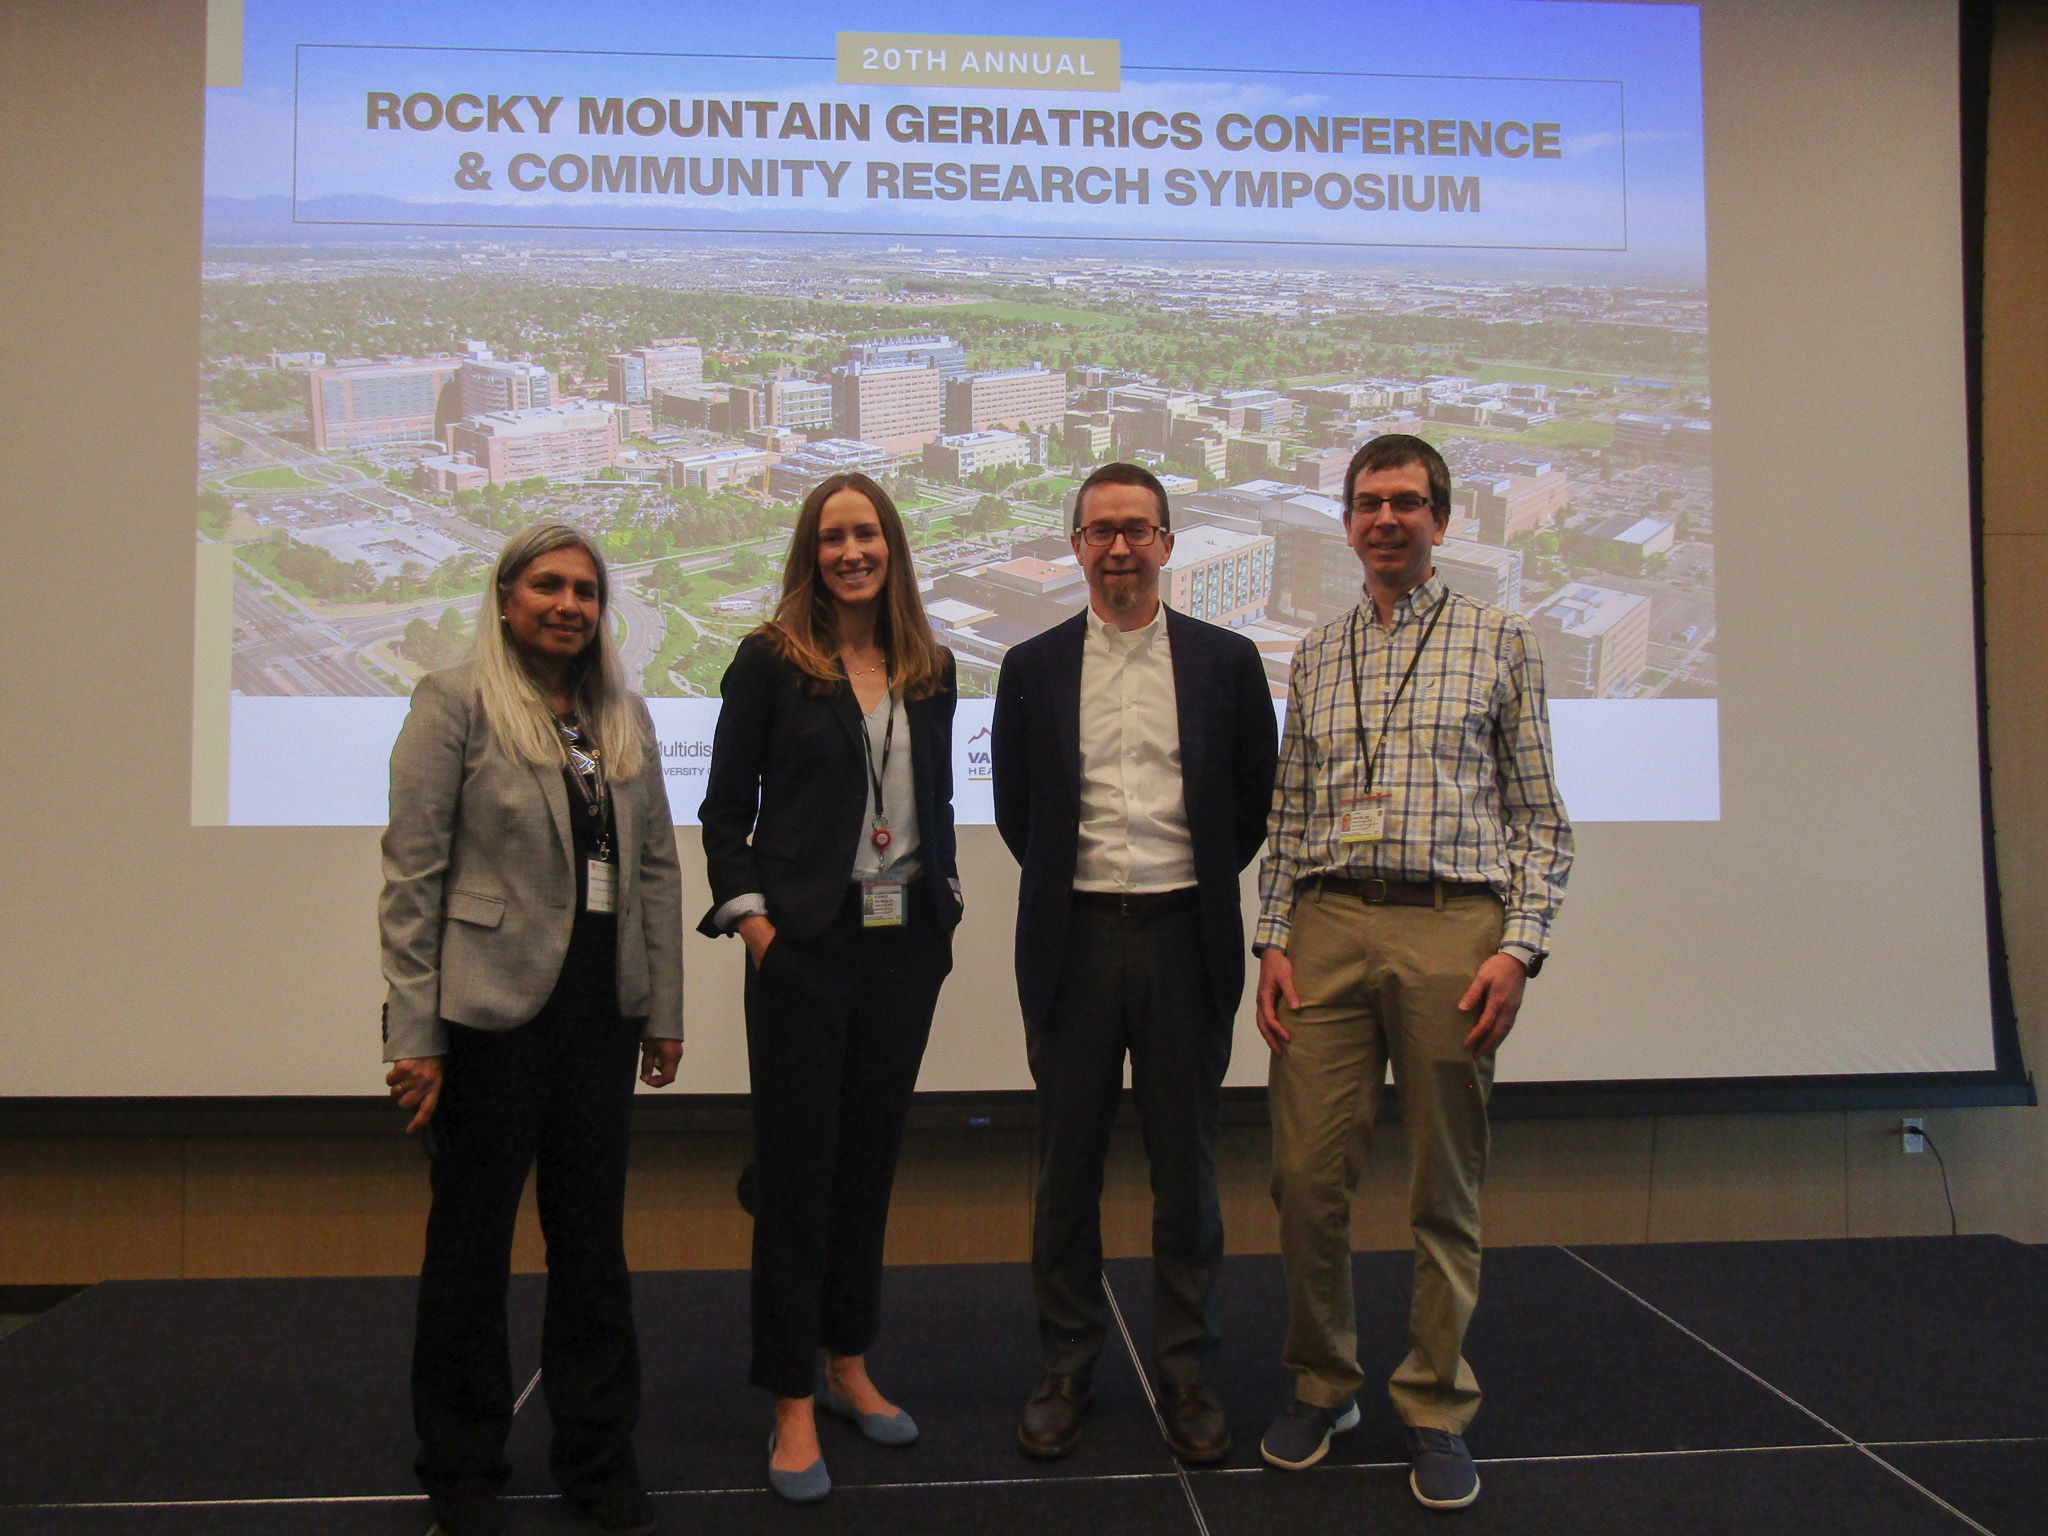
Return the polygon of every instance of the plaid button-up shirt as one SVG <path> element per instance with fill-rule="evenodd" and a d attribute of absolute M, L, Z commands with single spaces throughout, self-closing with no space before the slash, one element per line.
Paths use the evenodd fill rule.
<path fill-rule="evenodd" d="M 1435 573 L 1396 603 L 1390 629 L 1377 625 L 1369 595 L 1354 612 L 1321 627 L 1302 640 L 1293 661 L 1254 944 L 1286 946 L 1298 883 L 1317 875 L 1487 883 L 1507 908 L 1502 944 L 1543 954 L 1550 924 L 1562 899 L 1573 852 L 1572 830 L 1555 781 L 1540 652 L 1532 627 L 1519 615 L 1451 593 Z M 1373 754 L 1372 789 L 1394 792 L 1381 840 L 1346 844 L 1338 838 L 1345 802 L 1365 790 L 1366 755 Z M 1444 610 L 1391 717 L 1388 710 L 1439 600 Z"/>

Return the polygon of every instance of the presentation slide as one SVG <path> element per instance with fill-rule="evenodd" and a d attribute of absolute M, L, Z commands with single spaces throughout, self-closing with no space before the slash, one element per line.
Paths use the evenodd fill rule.
<path fill-rule="evenodd" d="M 1687 5 L 1504 3 L 1261 7 L 1148 3 L 1037 6 L 1032 37 L 998 7 L 905 8 L 497 5 L 481 30 L 472 6 L 249 0 L 239 82 L 208 93 L 199 443 L 196 823 L 381 826 L 390 749 L 418 677 L 464 656 L 506 531 L 539 518 L 576 523 L 608 552 L 618 644 L 657 724 L 675 821 L 696 822 L 725 664 L 773 607 L 798 503 L 823 476 L 858 469 L 881 481 L 908 519 L 928 613 L 961 664 L 955 774 L 961 823 L 987 823 L 990 700 L 1006 649 L 1074 613 L 1086 594 L 1066 533 L 1077 481 L 1111 458 L 1150 465 L 1171 492 L 1176 537 L 1164 599 L 1255 642 L 1280 709 L 1300 637 L 1357 604 L 1360 574 L 1340 524 L 1343 471 L 1357 445 L 1382 432 L 1419 433 L 1445 452 L 1457 489 L 1438 568 L 1456 590 L 1525 614 L 1542 640 L 1563 791 L 1578 822 L 1715 821 L 1722 812 L 1717 603 L 1699 12 Z"/>
<path fill-rule="evenodd" d="M 656 720 L 690 926 L 711 903 L 697 821 L 725 666 L 773 607 L 795 509 L 820 478 L 854 468 L 880 479 L 905 513 L 928 613 L 961 664 L 955 782 L 965 906 L 919 1087 L 973 1098 L 1031 1089 L 1012 975 L 1018 865 L 988 822 L 990 700 L 1006 653 L 1083 606 L 1067 523 L 1079 480 L 1112 458 L 1148 463 L 1170 490 L 1176 537 L 1164 598 L 1256 645 L 1280 712 L 1295 648 L 1359 601 L 1360 566 L 1341 536 L 1342 473 L 1359 443 L 1392 430 L 1433 440 L 1455 473 L 1440 570 L 1452 587 L 1525 614 L 1545 657 L 1558 771 L 1578 842 L 1568 893 L 1497 1078 L 1517 1094 L 1681 1093 L 1732 1083 L 1784 1105 L 1814 1089 L 2024 1091 L 1989 918 L 1971 499 L 1958 30 L 1954 0 L 1403 0 L 993 5 L 906 0 L 735 9 L 691 0 L 220 2 L 210 7 L 202 142 L 197 47 L 154 73 L 66 64 L 51 100 L 120 103 L 175 144 L 150 204 L 102 136 L 41 137 L 29 229 L 73 219 L 121 281 L 24 289 L 121 388 L 88 462 L 130 476 L 112 491 L 52 470 L 22 536 L 56 541 L 90 597 L 49 667 L 57 737 L 90 720 L 108 778 L 63 780 L 36 830 L 54 852 L 5 938 L 18 996 L 0 1031 L 12 1097 L 380 1097 L 377 902 L 390 751 L 420 677 L 467 654 L 502 541 L 534 519 L 574 522 L 608 552 L 619 647 Z M 685 1056 L 674 1096 L 747 1092 L 742 953 L 691 930 L 684 935 Z M 17 412 L 13 462 L 32 474 L 73 444 L 68 418 Z M 1266 1081 L 1248 991 L 1234 1025 L 1229 1087 Z"/>

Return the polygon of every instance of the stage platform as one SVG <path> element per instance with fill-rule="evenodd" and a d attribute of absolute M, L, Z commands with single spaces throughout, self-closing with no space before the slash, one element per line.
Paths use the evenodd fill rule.
<path fill-rule="evenodd" d="M 1000 1536 L 1405 1532 L 1638 1533 L 1648 1536 L 2035 1535 L 2048 1529 L 2048 1250 L 1980 1238 L 1491 1250 L 1469 1356 L 1489 1397 L 1469 1436 L 1485 1488 L 1469 1511 L 1431 1515 L 1409 1497 L 1398 1424 L 1376 1384 L 1363 1395 L 1364 1421 L 1320 1467 L 1294 1475 L 1263 1468 L 1255 1442 L 1290 1390 L 1278 1359 L 1285 1310 L 1276 1258 L 1232 1258 L 1219 1284 L 1226 1343 L 1213 1375 L 1239 1442 L 1223 1468 L 1183 1472 L 1162 1444 L 1147 1394 L 1150 1264 L 1118 1260 L 1108 1274 L 1127 1338 L 1111 1338 L 1083 1447 L 1063 1463 L 1027 1462 L 1014 1447 L 1015 1415 L 1037 1376 L 1029 1274 L 1016 1264 L 891 1269 L 874 1374 L 926 1431 L 907 1451 L 874 1447 L 836 1421 L 822 1427 L 836 1491 L 821 1507 L 791 1508 L 763 1488 L 768 1402 L 746 1387 L 747 1277 L 737 1272 L 643 1273 L 634 1282 L 647 1383 L 639 1455 L 668 1533 L 860 1532 Z M 184 1536 L 193 1533 L 419 1536 L 429 1516 L 412 1480 L 406 1372 L 414 1284 L 398 1279 L 100 1283 L 0 1341 L 0 1530 L 24 1536 Z M 513 1533 L 579 1529 L 545 1478 L 545 1397 L 529 1390 L 514 1425 L 509 1509 Z M 1401 1354 L 1409 1258 L 1376 1252 L 1356 1257 L 1363 1351 L 1378 1376 Z M 514 1285 L 515 1362 L 522 1384 L 536 1375 L 540 1281 L 522 1276 Z"/>

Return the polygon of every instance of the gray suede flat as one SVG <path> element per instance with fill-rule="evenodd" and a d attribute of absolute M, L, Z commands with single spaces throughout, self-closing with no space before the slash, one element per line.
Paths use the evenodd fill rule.
<path fill-rule="evenodd" d="M 819 1385 L 815 1400 L 825 1411 L 855 1424 L 867 1439 L 883 1445 L 902 1446 L 914 1443 L 919 1437 L 920 1430 L 910 1415 L 900 1408 L 892 1415 L 861 1413 L 828 1385 Z"/>
<path fill-rule="evenodd" d="M 771 1490 L 791 1503 L 806 1504 L 822 1501 L 831 1491 L 832 1484 L 828 1469 L 822 1455 L 810 1465 L 797 1471 L 781 1471 L 772 1464 L 776 1443 L 776 1433 L 771 1429 L 768 1445 L 769 1459 L 768 1480 Z"/>

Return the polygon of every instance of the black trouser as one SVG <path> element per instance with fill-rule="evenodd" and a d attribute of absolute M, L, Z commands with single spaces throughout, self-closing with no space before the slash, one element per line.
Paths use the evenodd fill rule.
<path fill-rule="evenodd" d="M 1130 917 L 1075 903 L 1061 981 L 1043 1025 L 1026 1029 L 1030 1064 L 1037 1090 L 1037 1162 L 1032 1265 L 1046 1366 L 1050 1372 L 1087 1376 L 1102 1348 L 1111 1317 L 1101 1278 L 1100 1194 L 1128 1050 L 1153 1195 L 1154 1348 L 1161 1379 L 1171 1383 L 1198 1383 L 1205 1359 L 1218 1345 L 1212 1293 L 1224 1246 L 1214 1172 L 1220 1087 L 1229 1051 L 1228 1021 L 1218 1019 L 1203 960 L 1198 909 Z"/>
<path fill-rule="evenodd" d="M 753 1246 L 751 1383 L 784 1398 L 812 1394 L 820 1346 L 840 1355 L 864 1354 L 876 1335 L 885 1230 L 895 1167 L 939 988 L 951 966 L 951 935 L 938 929 L 926 887 L 922 881 L 911 886 L 905 926 L 863 929 L 858 885 L 854 886 L 828 930 L 810 939 L 775 937 L 758 971 L 748 966 L 745 1000 L 758 1187 Z"/>
<path fill-rule="evenodd" d="M 553 1426 L 550 1466 L 564 1491 L 589 1498 L 639 1480 L 630 1439 L 639 1413 L 640 1375 L 623 1238 L 624 1192 L 640 1020 L 574 1018 L 552 1008 L 521 1028 L 486 1032 L 448 1023 L 442 1094 L 434 1121 L 433 1199 L 420 1282 L 412 1380 L 420 1482 L 431 1496 L 496 1491 L 510 1474 L 503 1450 L 515 1406 L 507 1337 L 507 1292 L 516 1213 L 529 1167 L 537 1164 L 537 1197 L 548 1268 L 542 1347 L 542 1382 Z"/>

